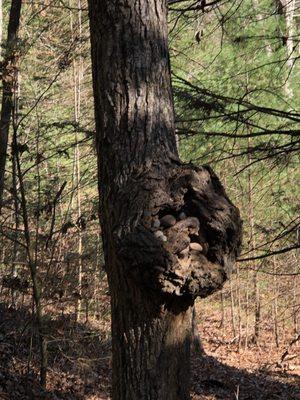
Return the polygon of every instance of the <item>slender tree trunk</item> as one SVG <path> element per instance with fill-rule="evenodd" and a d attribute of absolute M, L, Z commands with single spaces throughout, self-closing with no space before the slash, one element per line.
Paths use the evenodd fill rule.
<path fill-rule="evenodd" d="M 286 33 L 287 41 L 286 39 L 287 53 L 287 60 L 288 74 L 286 79 L 285 88 L 286 93 L 289 98 L 293 98 L 293 90 L 291 87 L 289 79 L 296 61 L 296 57 L 298 56 L 296 49 L 299 45 L 295 39 L 295 24 L 294 20 L 295 4 L 295 0 L 283 0 L 284 8 L 284 12 L 286 24 Z"/>
<path fill-rule="evenodd" d="M 260 13 L 260 4 L 259 0 L 252 0 L 253 4 L 253 7 L 255 11 L 259 21 L 263 21 L 265 17 Z M 273 55 L 272 54 L 272 48 L 271 46 L 267 41 L 265 46 L 267 54 L 269 56 Z M 265 32 L 262 33 L 265 34 Z"/>
<path fill-rule="evenodd" d="M 246 271 L 246 277 L 245 300 L 246 313 L 245 330 L 245 349 L 249 348 L 248 347 L 249 337 L 249 319 L 251 312 L 251 308 L 249 303 L 250 291 L 250 285 L 251 287 L 250 278 L 251 262 L 250 262 Z M 253 247 L 252 239 L 253 231 L 252 222 L 253 222 L 251 217 L 253 213 L 253 206 L 251 194 L 252 192 L 252 177 L 251 172 L 252 174 L 251 168 L 248 168 L 248 211 L 249 217 L 250 235 L 250 239 L 248 244 L 249 246 L 249 251 L 252 251 L 252 245 Z M 250 152 L 247 153 L 248 165 L 251 161 Z M 250 149 L 251 141 L 252 140 L 248 139 L 248 150 Z M 251 132 L 249 125 L 247 130 L 250 134 Z M 247 87 L 248 85 L 248 73 L 247 75 Z"/>
<path fill-rule="evenodd" d="M 11 6 L 9 18 L 7 39 L 4 59 L 2 63 L 2 79 L 3 85 L 2 102 L 0 118 L 0 214 L 1 210 L 3 197 L 5 171 L 7 150 L 9 129 L 13 108 L 13 94 L 17 72 L 18 56 L 17 41 L 20 19 L 22 0 L 13 0 Z"/>
<path fill-rule="evenodd" d="M 238 264 L 237 266 L 237 297 L 238 317 L 238 352 L 242 351 L 241 350 L 242 340 L 242 314 L 241 295 L 241 285 L 240 268 Z"/>
<path fill-rule="evenodd" d="M 13 153 L 13 165 L 18 179 L 20 196 L 20 211 L 22 215 L 24 230 L 24 234 L 26 246 L 27 260 L 31 276 L 32 284 L 33 299 L 35 307 L 35 313 L 39 344 L 40 346 L 40 382 L 43 387 L 46 387 L 47 365 L 47 338 L 43 320 L 43 312 L 41 300 L 41 290 L 37 268 L 38 246 L 37 242 L 34 244 L 31 238 L 27 203 L 25 187 L 21 167 L 21 162 L 19 150 L 18 133 L 19 89 L 19 75 L 16 69 L 12 89 L 11 108 L 13 135 L 12 145 Z M 38 239 L 39 221 L 37 219 L 36 236 L 36 242 Z"/>
<path fill-rule="evenodd" d="M 245 294 L 245 336 L 245 349 L 249 348 L 248 347 L 249 331 L 249 289 L 249 271 L 250 265 L 249 265 L 246 272 Z"/>
<path fill-rule="evenodd" d="M 3 5 L 2 0 L 0 0 L 0 61 L 2 61 L 2 48 L 3 32 Z"/>
<path fill-rule="evenodd" d="M 299 325 L 298 321 L 299 317 L 299 307 L 300 289 L 299 284 L 296 279 L 294 279 L 293 286 L 293 302 L 294 306 L 293 321 L 293 327 L 295 338 L 299 335 Z M 299 270 L 298 267 L 298 259 L 299 251 L 297 248 L 293 253 L 292 257 L 293 256 L 295 268 L 294 270 L 296 274 L 297 274 Z M 298 228 L 297 231 L 297 242 L 299 246 L 300 244 L 300 228 Z"/>
<path fill-rule="evenodd" d="M 253 274 L 253 281 L 255 305 L 255 319 L 254 326 L 253 343 L 258 344 L 259 339 L 260 335 L 261 313 L 261 300 L 259 284 L 259 268 L 256 264 L 253 268 L 254 269 Z M 254 214 L 253 197 L 253 191 L 252 172 L 250 167 L 248 170 L 248 190 L 249 212 L 250 239 L 249 243 L 253 251 L 256 247 L 256 242 L 254 234 L 255 218 Z M 249 137 L 248 142 L 248 149 L 251 145 L 251 140 Z M 250 151 L 248 154 L 248 162 L 250 162 Z M 252 254 L 255 255 L 255 250 Z"/>
<path fill-rule="evenodd" d="M 83 251 L 82 230 L 80 221 L 82 217 L 81 204 L 81 179 L 80 156 L 80 150 L 78 142 L 78 135 L 76 132 L 75 162 L 76 176 L 77 214 L 78 228 L 78 236 L 77 251 L 78 255 L 77 270 L 77 287 L 78 297 L 76 300 L 76 306 L 75 319 L 77 323 L 80 319 L 81 312 L 82 306 L 82 278 L 83 268 L 82 257 Z"/>
<path fill-rule="evenodd" d="M 236 323 L 235 301 L 234 296 L 234 292 L 232 282 L 232 280 L 230 280 L 230 291 L 231 309 L 231 322 L 233 335 L 233 339 L 235 340 L 237 336 Z"/>
<path fill-rule="evenodd" d="M 23 179 L 19 154 L 18 150 L 17 149 L 15 155 L 16 157 L 16 165 L 19 183 L 21 203 L 21 211 L 23 219 L 27 258 L 28 263 L 31 276 L 33 293 L 33 298 L 35 306 L 36 325 L 37 325 L 39 343 L 40 347 L 40 381 L 42 386 L 46 387 L 47 363 L 47 343 L 46 334 L 43 321 L 43 312 L 41 300 L 41 291 L 36 262 L 34 255 L 35 251 L 34 246 L 31 239 L 29 223 L 28 210 L 26 195 Z M 13 148 L 18 149 L 17 131 L 14 125 L 13 140 Z"/>
<path fill-rule="evenodd" d="M 221 311 L 221 319 L 219 327 L 224 333 L 224 327 L 225 323 L 224 325 L 225 319 L 225 308 L 224 293 L 222 289 L 220 292 Z"/>
<path fill-rule="evenodd" d="M 20 88 L 20 82 L 21 78 L 20 73 L 16 69 L 13 84 L 13 96 L 12 101 L 13 105 L 12 112 L 12 125 L 14 134 L 11 146 L 12 152 L 12 170 L 13 178 L 12 176 L 13 190 L 14 203 L 15 219 L 15 228 L 16 233 L 19 227 L 20 221 L 20 207 L 18 195 L 18 189 L 19 191 L 18 182 L 17 161 L 18 153 L 16 148 L 17 147 L 13 144 L 17 142 L 17 133 L 19 117 L 19 110 Z M 12 276 L 17 276 L 15 261 L 18 261 L 19 246 L 17 242 L 14 242 Z M 12 291 L 12 301 L 14 298 L 14 294 Z"/>
<path fill-rule="evenodd" d="M 287 39 L 287 45 L 288 57 L 287 64 L 289 68 L 290 71 L 293 67 L 295 62 L 295 57 L 297 56 L 295 46 L 295 29 L 294 18 L 295 4 L 295 0 L 286 0 L 285 3 L 285 17 L 286 21 Z"/>
<path fill-rule="evenodd" d="M 166 0 L 89 0 L 98 159 L 99 165 L 100 219 L 102 227 L 104 252 L 111 296 L 113 365 L 113 400 L 189 400 L 189 363 L 192 314 L 191 309 L 196 296 L 205 297 L 221 287 L 240 246 L 240 221 L 238 211 L 228 199 L 218 179 L 210 168 L 195 168 L 181 163 L 177 154 L 167 38 L 167 11 Z"/>
<path fill-rule="evenodd" d="M 79 124 L 81 113 L 81 84 L 83 73 L 82 57 L 80 55 L 78 61 L 74 59 L 73 64 L 73 74 L 74 96 L 74 119 L 77 125 Z M 83 243 L 83 235 L 81 227 L 79 223 L 78 230 L 78 245 L 77 249 L 78 255 L 78 278 L 77 285 L 78 299 L 76 299 L 76 304 L 75 319 L 77 323 L 80 318 L 82 303 L 82 273 L 83 267 L 82 263 Z M 81 205 L 81 176 L 80 153 L 80 148 L 79 143 L 78 134 L 76 131 L 75 163 L 76 179 L 77 214 L 77 220 L 80 222 L 82 216 Z M 82 21 L 81 0 L 77 0 L 78 13 L 77 16 L 77 32 L 75 31 L 74 26 L 73 17 L 71 11 L 71 24 L 72 39 L 77 34 L 80 44 L 82 37 Z M 72 1 L 68 2 L 72 7 Z"/>
<path fill-rule="evenodd" d="M 277 257 L 273 256 L 273 297 L 274 295 L 273 304 L 273 312 L 274 328 L 274 332 L 275 342 L 278 349 L 279 346 L 279 336 L 278 317 L 278 294 L 277 275 L 276 276 L 277 271 L 276 258 Z"/>

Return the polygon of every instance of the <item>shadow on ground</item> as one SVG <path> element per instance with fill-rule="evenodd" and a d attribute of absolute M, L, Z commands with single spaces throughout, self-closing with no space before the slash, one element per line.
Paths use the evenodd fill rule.
<path fill-rule="evenodd" d="M 258 371 L 251 373 L 246 370 L 232 367 L 220 362 L 212 356 L 200 355 L 192 358 L 192 387 L 194 399 L 233 400 L 300 400 L 300 377 L 290 375 L 283 372 L 273 373 L 270 371 Z"/>
<path fill-rule="evenodd" d="M 33 323 L 30 310 L 25 307 L 17 310 L 0 303 L 0 400 L 66 399 L 79 400 L 89 398 L 103 400 L 108 398 L 110 375 L 109 361 L 110 355 L 110 341 L 107 337 L 107 329 L 102 331 L 100 321 L 97 329 L 82 323 L 74 323 L 74 315 L 60 316 L 51 319 L 46 316 L 45 324 L 48 335 L 49 364 L 48 379 L 48 391 L 43 391 L 39 384 L 38 372 L 39 360 L 38 342 L 36 332 L 36 328 Z"/>
<path fill-rule="evenodd" d="M 109 362 L 110 352 L 110 342 L 107 336 L 107 329 L 101 329 L 101 323 L 95 328 L 79 323 L 74 323 L 74 315 L 60 316 L 45 321 L 47 328 L 49 343 L 49 354 L 48 391 L 43 392 L 38 382 L 38 346 L 35 327 L 32 323 L 30 310 L 25 308 L 17 310 L 7 308 L 4 304 L 0 304 L 0 400 L 37 400 L 41 399 L 58 400 L 109 400 L 111 374 Z M 211 356 L 197 354 L 192 357 L 192 399 L 199 400 L 300 400 L 300 379 L 283 373 L 273 374 L 269 371 L 250 372 L 232 367 L 220 362 Z"/>

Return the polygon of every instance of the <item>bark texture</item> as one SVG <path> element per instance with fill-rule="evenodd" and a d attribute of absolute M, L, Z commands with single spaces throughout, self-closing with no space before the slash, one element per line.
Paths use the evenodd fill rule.
<path fill-rule="evenodd" d="M 209 167 L 197 167 L 180 163 L 176 146 L 167 36 L 167 6 L 164 0 L 89 0 L 95 107 L 99 172 L 100 215 L 106 264 L 111 294 L 113 358 L 113 400 L 189 400 L 189 358 L 192 314 L 191 309 L 196 296 L 205 297 L 221 287 L 228 276 L 232 263 L 239 251 L 241 236 L 241 223 L 238 211 L 227 197 L 217 177 Z"/>

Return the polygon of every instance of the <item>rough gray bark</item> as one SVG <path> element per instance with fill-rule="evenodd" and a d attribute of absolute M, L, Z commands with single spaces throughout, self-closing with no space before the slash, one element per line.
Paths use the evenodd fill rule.
<path fill-rule="evenodd" d="M 0 214 L 1 212 L 2 201 L 4 186 L 4 182 L 6 159 L 8 140 L 9 128 L 14 105 L 13 104 L 13 95 L 17 80 L 17 64 L 18 60 L 17 39 L 20 21 L 20 17 L 22 1 L 20 0 L 13 0 L 11 6 L 9 18 L 7 38 L 4 59 L 1 65 L 2 79 L 3 86 L 2 101 L 0 120 Z"/>
<path fill-rule="evenodd" d="M 231 265 L 239 251 L 241 235 L 241 223 L 238 211 L 228 199 L 217 177 L 209 167 L 196 167 L 184 164 L 179 159 L 176 147 L 173 104 L 169 65 L 166 0 L 89 0 L 95 106 L 97 151 L 99 163 L 100 216 L 105 257 L 111 296 L 113 359 L 113 400 L 120 400 L 185 400 L 189 399 L 189 362 L 191 327 L 191 308 L 197 296 L 205 297 L 221 287 L 228 276 Z"/>

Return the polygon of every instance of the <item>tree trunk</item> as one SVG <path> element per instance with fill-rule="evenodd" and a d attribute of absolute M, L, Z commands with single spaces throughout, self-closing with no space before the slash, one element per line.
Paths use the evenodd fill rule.
<path fill-rule="evenodd" d="M 189 364 L 191 325 L 191 307 L 197 296 L 205 297 L 222 286 L 240 246 L 241 226 L 238 211 L 228 199 L 218 179 L 209 167 L 198 168 L 180 163 L 176 146 L 172 92 L 171 87 L 167 38 L 167 2 L 160 0 L 89 0 L 97 143 L 99 167 L 100 217 L 102 229 L 104 251 L 111 296 L 113 361 L 113 400 L 189 400 Z"/>
<path fill-rule="evenodd" d="M 2 102 L 0 118 L 0 214 L 1 212 L 2 201 L 4 186 L 4 182 L 6 159 L 8 140 L 9 129 L 13 108 L 13 94 L 15 86 L 17 71 L 18 56 L 17 47 L 17 37 L 19 28 L 22 0 L 13 0 L 11 6 L 9 18 L 7 39 L 4 59 L 2 63 L 2 77 L 3 87 Z"/>
<path fill-rule="evenodd" d="M 0 61 L 2 61 L 2 48 L 3 32 L 3 5 L 2 0 L 0 0 Z"/>
<path fill-rule="evenodd" d="M 260 337 L 261 313 L 261 300 L 259 284 L 259 265 L 252 265 L 253 270 L 253 278 L 254 298 L 254 302 L 255 312 L 254 319 L 255 317 L 254 326 L 253 343 L 258 344 Z M 248 194 L 249 212 L 249 216 L 250 236 L 249 243 L 250 247 L 249 250 L 253 251 L 255 257 L 256 242 L 255 234 L 255 221 L 254 206 L 253 195 L 254 193 L 253 188 L 252 171 L 250 166 L 248 169 Z M 252 148 L 251 147 L 251 138 L 248 139 L 248 149 Z M 250 164 L 251 161 L 250 156 L 250 151 L 248 151 L 248 163 Z"/>
<path fill-rule="evenodd" d="M 295 64 L 298 56 L 297 51 L 297 40 L 295 40 L 297 37 L 295 30 L 295 23 L 294 19 L 295 9 L 295 0 L 283 0 L 282 3 L 283 6 L 286 25 L 286 35 L 287 57 L 286 63 L 287 65 L 287 75 L 285 85 L 285 90 L 287 95 L 291 100 L 293 97 L 293 90 L 290 84 L 290 77 L 292 73 Z"/>
<path fill-rule="evenodd" d="M 78 231 L 78 239 L 77 250 L 78 254 L 77 277 L 78 277 L 77 284 L 77 288 L 78 298 L 76 299 L 75 314 L 75 320 L 77 323 L 80 319 L 82 306 L 82 285 L 83 265 L 82 261 L 83 245 L 83 234 L 80 222 L 82 215 L 82 209 L 81 205 L 82 201 L 81 197 L 81 162 L 80 160 L 81 156 L 78 133 L 77 131 L 75 134 L 76 146 L 74 152 L 74 167 L 76 175 L 76 186 L 77 208 L 77 221 L 79 222 Z M 83 72 L 82 58 L 80 54 L 78 62 L 75 58 L 73 61 L 73 75 L 74 97 L 74 119 L 76 126 L 79 124 L 81 116 L 81 88 Z M 70 24 L 72 36 L 72 40 L 75 40 L 75 35 L 77 35 L 79 41 L 82 42 L 82 21 L 81 0 L 77 0 L 78 11 L 76 25 L 78 29 L 74 28 L 73 15 L 71 10 L 70 15 Z M 71 1 L 69 1 L 70 8 L 72 5 Z"/>

